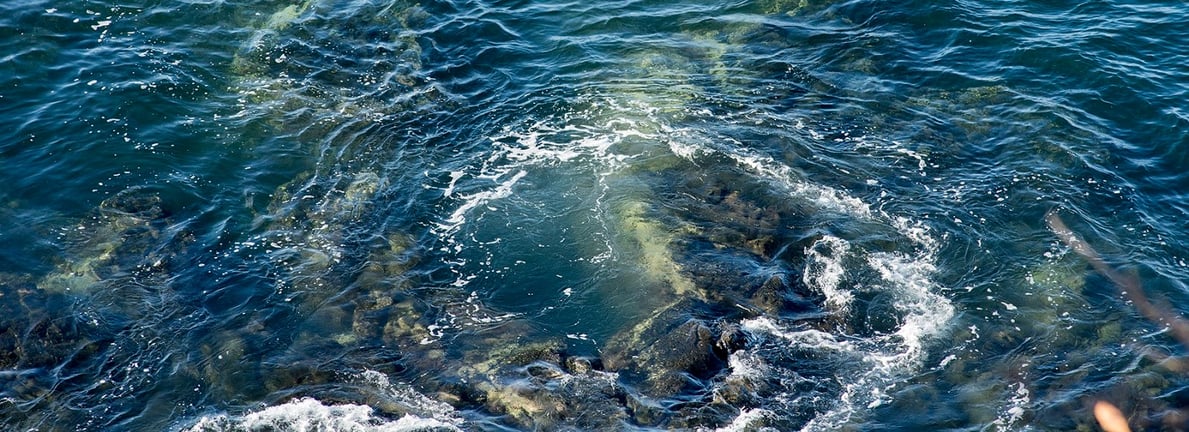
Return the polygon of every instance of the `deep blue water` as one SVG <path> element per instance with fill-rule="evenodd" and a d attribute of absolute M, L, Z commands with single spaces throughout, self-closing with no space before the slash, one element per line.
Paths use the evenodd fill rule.
<path fill-rule="evenodd" d="M 1177 317 L 1189 314 L 1189 6 L 1175 2 L 1021 2 L 818 0 L 549 2 L 242 1 L 0 2 L 0 425 L 19 431 L 766 430 L 1097 430 L 1091 407 L 1100 400 L 1120 407 L 1133 430 L 1189 430 L 1189 382 Z M 1083 240 L 1071 243 L 1058 218 Z"/>

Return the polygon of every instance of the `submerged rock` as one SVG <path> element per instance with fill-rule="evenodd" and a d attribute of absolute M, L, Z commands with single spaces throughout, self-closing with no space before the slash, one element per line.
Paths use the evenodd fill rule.
<path fill-rule="evenodd" d="M 609 370 L 617 371 L 632 381 L 638 382 L 642 393 L 651 397 L 667 397 L 675 395 L 722 371 L 725 367 L 729 354 L 743 348 L 744 342 L 736 327 L 728 324 L 707 322 L 690 316 L 690 310 L 696 306 L 678 301 L 611 339 L 604 348 L 603 362 Z"/>
<path fill-rule="evenodd" d="M 740 319 L 764 315 L 775 317 L 820 314 L 812 296 L 796 286 L 801 277 L 793 269 L 801 258 L 789 252 L 801 250 L 816 237 L 797 230 L 802 220 L 795 205 L 768 204 L 761 195 L 766 189 L 738 173 L 718 172 L 689 176 L 690 167 L 678 163 L 644 175 L 651 176 L 652 191 L 664 205 L 639 199 L 621 202 L 615 209 L 620 236 L 638 248 L 638 263 L 642 272 L 661 285 L 655 298 L 663 301 L 639 322 L 628 324 L 602 346 L 602 362 L 608 370 L 618 373 L 630 396 L 624 402 L 635 424 L 680 428 L 715 428 L 740 414 L 740 410 L 757 400 L 768 384 L 761 378 L 732 373 L 731 357 L 747 348 L 748 341 L 736 322 Z"/>
<path fill-rule="evenodd" d="M 57 263 L 54 270 L 37 282 L 38 288 L 51 292 L 62 293 L 85 294 L 102 281 L 117 278 L 126 278 L 134 272 L 153 272 L 161 270 L 164 257 L 154 253 L 166 215 L 158 195 L 145 189 L 135 188 L 120 192 L 102 202 L 89 220 L 80 222 L 74 229 L 65 228 L 64 237 L 68 246 L 63 258 Z"/>
<path fill-rule="evenodd" d="M 415 4 L 378 4 L 373 11 L 359 11 L 346 20 L 327 5 L 309 0 L 284 6 L 253 25 L 251 37 L 233 57 L 230 73 L 234 81 L 232 89 L 242 95 L 240 110 L 234 117 L 245 116 L 272 129 L 271 134 L 297 138 L 299 144 L 318 157 L 319 143 L 333 143 L 342 150 L 351 150 L 361 133 L 386 118 L 415 110 L 417 106 L 435 97 L 436 92 L 421 75 L 422 50 L 414 28 L 425 22 L 425 11 Z M 359 64 L 345 59 L 377 58 L 381 61 Z"/>
<path fill-rule="evenodd" d="M 365 222 L 365 217 L 372 209 L 375 197 L 385 186 L 384 178 L 373 172 L 365 171 L 349 176 L 340 176 L 328 184 L 322 184 L 315 178 L 301 177 L 279 187 L 269 208 L 269 214 L 260 219 L 268 222 L 267 230 L 260 241 L 277 249 L 267 256 L 284 271 L 280 282 L 283 287 L 304 297 L 300 304 L 307 309 L 317 308 L 325 301 L 348 287 L 359 259 L 364 259 L 370 271 L 364 273 L 366 278 L 380 277 L 384 271 L 401 272 L 399 261 L 408 243 L 399 233 L 390 236 L 386 250 L 377 250 L 374 256 L 358 257 L 359 251 L 370 245 L 352 230 Z"/>
<path fill-rule="evenodd" d="M 79 408 L 74 398 L 76 392 L 91 390 L 102 391 L 109 389 L 109 384 L 84 381 L 85 389 L 76 384 L 75 378 L 87 372 L 85 366 L 105 358 L 105 351 L 111 342 L 111 333 L 100 327 L 100 323 L 67 313 L 78 299 L 74 294 L 46 291 L 35 286 L 33 276 L 25 274 L 0 273 L 0 380 L 0 425 L 6 428 L 23 430 L 48 426 L 47 430 L 62 431 L 87 421 L 87 412 Z"/>
<path fill-rule="evenodd" d="M 691 295 L 697 296 L 697 288 L 695 283 L 681 271 L 681 267 L 675 259 L 672 244 L 677 237 L 679 231 L 672 230 L 649 215 L 649 205 L 642 202 L 626 202 L 619 207 L 618 218 L 621 232 L 633 239 L 639 248 L 640 264 L 645 274 L 666 285 L 676 296 Z"/>
<path fill-rule="evenodd" d="M 818 13 L 822 13 L 835 4 L 835 0 L 766 0 L 759 3 L 763 13 L 768 14 L 783 14 L 791 16 Z"/>
<path fill-rule="evenodd" d="M 307 0 L 299 4 L 295 4 L 289 5 L 274 13 L 270 16 L 264 26 L 264 28 L 272 30 L 282 30 L 298 18 L 305 10 L 309 8 L 313 0 Z"/>
<path fill-rule="evenodd" d="M 57 366 L 71 356 L 78 349 L 89 342 L 82 334 L 89 326 L 72 317 L 58 317 L 55 309 L 68 303 L 64 294 L 41 291 L 34 288 L 33 278 L 28 275 L 0 273 L 0 369 L 11 370 L 50 368 Z"/>
<path fill-rule="evenodd" d="M 629 419 L 627 410 L 622 401 L 629 396 L 618 383 L 616 375 L 596 369 L 589 359 L 573 359 L 564 357 L 563 344 L 557 341 L 520 343 L 515 341 L 516 337 L 500 334 L 493 337 L 506 341 L 507 345 L 495 345 L 494 350 L 483 356 L 482 349 L 467 349 L 456 377 L 470 389 L 464 396 L 482 404 L 489 411 L 506 416 L 511 423 L 527 429 L 542 430 L 621 430 Z"/>

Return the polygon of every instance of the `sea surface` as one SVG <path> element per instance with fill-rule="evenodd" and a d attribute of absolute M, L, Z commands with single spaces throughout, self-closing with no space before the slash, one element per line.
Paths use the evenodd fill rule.
<path fill-rule="evenodd" d="M 1134 430 L 1189 430 L 1189 331 L 1189 205 L 1189 5 L 1176 1 L 654 0 L 187 0 L 0 1 L 0 429 L 8 431 L 437 431 L 602 430 L 787 431 L 1097 431 L 1091 407 L 1101 400 L 1119 407 Z"/>

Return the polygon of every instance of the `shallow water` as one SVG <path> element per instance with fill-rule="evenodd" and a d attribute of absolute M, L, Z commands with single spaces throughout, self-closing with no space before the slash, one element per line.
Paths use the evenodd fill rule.
<path fill-rule="evenodd" d="M 743 1 L 739 2 L 407 2 L 308 0 L 299 2 L 35 3 L 0 5 L 0 283 L 0 419 L 5 429 L 54 431 L 439 430 L 1095 430 L 1091 404 L 1104 399 L 1122 408 L 1135 430 L 1186 430 L 1188 376 L 1174 359 L 1186 350 L 1166 326 L 1147 317 L 1117 280 L 1142 281 L 1143 295 L 1171 317 L 1189 313 L 1186 175 L 1189 9 L 1180 4 L 1012 2 Z M 1124 277 L 1111 279 L 1050 229 L 1045 214 L 1058 215 Z"/>

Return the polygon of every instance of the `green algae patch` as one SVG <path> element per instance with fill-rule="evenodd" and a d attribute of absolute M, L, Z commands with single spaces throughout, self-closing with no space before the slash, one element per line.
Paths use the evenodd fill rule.
<path fill-rule="evenodd" d="M 310 6 L 314 0 L 308 0 L 300 4 L 295 4 L 287 6 L 273 13 L 264 24 L 264 28 L 274 30 L 283 30 L 297 20 Z"/>
<path fill-rule="evenodd" d="M 137 268 L 160 269 L 164 259 L 152 251 L 152 245 L 159 241 L 159 227 L 165 216 L 159 196 L 140 189 L 131 189 L 118 193 L 103 201 L 90 219 L 79 222 L 76 226 L 64 228 L 68 246 L 52 271 L 37 282 L 38 288 L 48 292 L 84 294 L 103 281 L 115 278 L 128 278 Z"/>
<path fill-rule="evenodd" d="M 644 272 L 656 281 L 663 282 L 678 296 L 695 295 L 698 291 L 696 284 L 682 272 L 681 266 L 674 258 L 672 249 L 675 236 L 674 232 L 649 216 L 649 207 L 645 202 L 634 201 L 623 204 L 619 209 L 620 231 L 632 239 L 639 248 L 641 266 Z"/>

